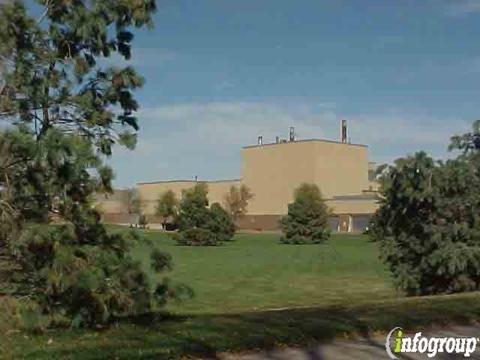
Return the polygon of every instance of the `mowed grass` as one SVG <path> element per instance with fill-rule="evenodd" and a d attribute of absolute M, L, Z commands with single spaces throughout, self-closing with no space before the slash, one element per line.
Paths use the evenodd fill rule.
<path fill-rule="evenodd" d="M 437 323 L 464 322 L 480 319 L 480 303 L 478 293 L 418 298 L 406 298 L 394 291 L 388 274 L 379 260 L 377 246 L 363 236 L 334 236 L 329 245 L 296 246 L 278 244 L 278 234 L 240 234 L 231 242 L 219 247 L 200 248 L 176 246 L 163 232 L 144 231 L 146 238 L 173 256 L 175 268 L 169 275 L 173 281 L 188 284 L 195 292 L 194 299 L 178 304 L 169 304 L 167 313 L 150 314 L 122 320 L 103 330 L 70 330 L 54 329 L 38 335 L 22 332 L 5 333 L 0 342 L 0 358 L 29 359 L 169 359 L 198 357 L 217 358 L 220 352 L 265 349 L 280 346 L 305 346 L 331 340 L 336 337 L 357 336 L 368 338 L 376 331 L 386 332 L 396 326 L 409 330 Z M 141 241 L 133 251 L 133 256 L 145 262 L 145 269 L 151 249 Z"/>
<path fill-rule="evenodd" d="M 279 234 L 238 234 L 233 241 L 217 247 L 192 247 L 178 246 L 166 235 L 160 232 L 148 231 L 144 233 L 156 246 L 172 255 L 175 269 L 168 275 L 175 281 L 184 283 L 191 287 L 196 295 L 193 300 L 169 306 L 169 310 L 182 314 L 228 313 L 294 307 L 358 303 L 366 300 L 390 298 L 396 296 L 390 281 L 389 275 L 378 258 L 377 245 L 369 241 L 366 236 L 334 235 L 329 243 L 324 245 L 287 245 L 279 243 Z M 134 252 L 134 257 L 147 260 L 150 251 L 147 245 L 139 245 Z"/>

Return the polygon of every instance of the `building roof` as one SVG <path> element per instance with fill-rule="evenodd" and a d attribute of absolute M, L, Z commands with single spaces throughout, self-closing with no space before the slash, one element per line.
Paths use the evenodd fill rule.
<path fill-rule="evenodd" d="M 348 143 L 344 143 L 340 141 L 329 140 L 323 139 L 305 139 L 303 140 L 288 141 L 280 142 L 268 143 L 260 145 L 254 145 L 244 146 L 243 149 L 245 149 L 252 148 L 279 145 L 277 146 L 284 145 L 297 143 L 312 142 L 317 142 L 330 143 L 342 145 L 346 146 L 367 147 L 369 147 L 367 145 L 359 144 Z"/>
<path fill-rule="evenodd" d="M 139 185 L 158 184 L 163 183 L 197 183 L 195 182 L 202 183 L 211 183 L 234 182 L 238 182 L 242 179 L 227 179 L 223 180 L 174 180 L 169 180 L 145 182 L 140 182 L 136 184 Z"/>

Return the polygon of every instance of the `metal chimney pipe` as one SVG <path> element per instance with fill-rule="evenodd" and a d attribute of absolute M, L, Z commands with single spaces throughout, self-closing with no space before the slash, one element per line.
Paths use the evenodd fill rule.
<path fill-rule="evenodd" d="M 348 133 L 347 125 L 347 121 L 346 120 L 342 120 L 341 123 L 341 142 L 343 143 L 347 143 Z"/>
<path fill-rule="evenodd" d="M 258 136 L 258 143 L 257 141 L 258 145 L 263 145 L 263 136 Z"/>

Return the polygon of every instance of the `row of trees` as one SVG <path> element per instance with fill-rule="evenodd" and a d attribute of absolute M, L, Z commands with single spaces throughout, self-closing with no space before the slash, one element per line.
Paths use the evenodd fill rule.
<path fill-rule="evenodd" d="M 244 185 L 238 186 L 231 186 L 228 193 L 224 195 L 223 207 L 234 223 L 246 215 L 249 201 L 253 198 L 253 195 L 248 187 Z M 178 199 L 172 190 L 167 190 L 158 197 L 155 214 L 161 218 L 163 227 L 166 228 L 168 223 L 178 223 L 178 219 L 181 212 L 181 205 L 191 192 L 187 191 L 182 194 L 182 199 Z M 204 183 L 199 183 L 193 189 L 202 188 L 205 196 L 204 200 L 208 202 L 206 198 L 208 191 L 208 186 Z M 222 207 L 219 203 L 218 206 Z"/>
<path fill-rule="evenodd" d="M 207 196 L 208 188 L 205 183 L 199 183 L 193 188 L 183 192 L 181 202 L 170 189 L 159 196 L 156 213 L 161 217 L 166 225 L 167 221 L 177 223 L 179 230 L 179 235 L 173 235 L 181 245 L 215 245 L 231 239 L 235 230 L 235 222 L 244 216 L 247 211 L 248 202 L 252 197 L 250 190 L 244 185 L 238 187 L 232 186 L 224 199 L 225 211 L 220 204 L 214 203 L 209 209 Z M 326 204 L 317 185 L 304 183 L 295 190 L 293 203 L 288 205 L 288 214 L 281 219 L 281 227 L 284 234 L 281 239 L 281 243 L 296 244 L 318 244 L 327 241 L 330 236 L 330 229 L 329 220 L 331 213 Z"/>
<path fill-rule="evenodd" d="M 179 234 L 172 236 L 182 245 L 215 245 L 231 239 L 235 230 L 235 222 L 246 215 L 249 200 L 253 197 L 249 189 L 244 185 L 238 187 L 232 186 L 224 198 L 225 209 L 219 204 L 214 202 L 209 209 L 208 197 L 208 186 L 204 183 L 199 183 L 192 188 L 182 192 L 182 200 L 178 200 L 173 191 L 168 190 L 161 194 L 157 203 L 156 214 L 161 217 L 164 225 L 175 223 L 179 230 Z M 331 213 L 326 204 L 317 185 L 304 183 L 295 190 L 293 203 L 288 205 L 288 214 L 281 219 L 281 227 L 284 234 L 281 239 L 281 243 L 296 244 L 317 244 L 325 242 L 330 236 L 330 229 L 329 220 Z"/>

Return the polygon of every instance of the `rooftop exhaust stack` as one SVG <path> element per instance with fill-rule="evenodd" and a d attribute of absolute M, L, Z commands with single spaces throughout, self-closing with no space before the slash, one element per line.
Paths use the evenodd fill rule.
<path fill-rule="evenodd" d="M 347 131 L 347 122 L 346 120 L 342 120 L 341 123 L 341 142 L 343 143 L 347 143 L 348 132 Z"/>
<path fill-rule="evenodd" d="M 263 136 L 258 136 L 258 142 L 257 140 L 258 145 L 263 145 Z"/>
<path fill-rule="evenodd" d="M 290 127 L 289 140 L 290 141 L 292 142 L 296 140 L 295 129 L 294 127 Z"/>
<path fill-rule="evenodd" d="M 279 136 L 276 136 L 276 143 L 277 145 L 280 141 L 280 140 Z"/>

